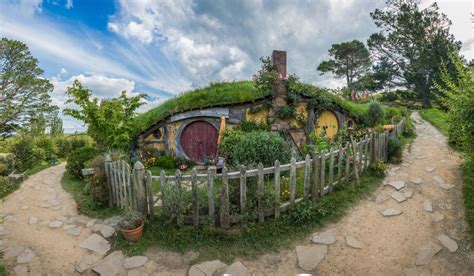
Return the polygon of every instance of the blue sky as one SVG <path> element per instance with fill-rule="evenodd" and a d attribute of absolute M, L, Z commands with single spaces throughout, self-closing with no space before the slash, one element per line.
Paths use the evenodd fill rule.
<path fill-rule="evenodd" d="M 270 55 L 273 49 L 287 50 L 289 72 L 298 74 L 303 80 L 319 85 L 334 88 L 341 85 L 341 81 L 328 76 L 319 76 L 315 69 L 318 63 L 327 58 L 327 49 L 334 43 L 355 39 L 365 40 L 376 30 L 368 13 L 384 6 L 386 0 L 320 0 L 316 1 L 256 0 L 155 0 L 1 0 L 0 5 L 0 35 L 20 40 L 26 43 L 45 71 L 44 77 L 50 79 L 54 86 L 53 100 L 61 109 L 65 107 L 65 90 L 76 78 L 91 89 L 96 97 L 102 98 L 118 96 L 121 90 L 125 90 L 131 94 L 144 93 L 148 94 L 147 103 L 140 111 L 144 111 L 181 92 L 216 81 L 249 80 L 259 67 L 259 57 Z M 440 9 L 453 21 L 452 33 L 463 42 L 463 54 L 473 59 L 473 39 L 470 15 L 472 4 L 470 0 L 444 0 L 439 2 Z M 82 123 L 67 117 L 63 117 L 65 128 L 68 132 L 84 129 Z M 423 0 L 422 5 L 429 5 L 432 0 Z"/>

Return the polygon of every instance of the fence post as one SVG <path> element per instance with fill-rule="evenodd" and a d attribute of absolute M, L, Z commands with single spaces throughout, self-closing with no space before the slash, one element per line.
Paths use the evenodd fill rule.
<path fill-rule="evenodd" d="M 167 186 L 167 181 L 166 174 L 164 170 L 162 170 L 160 174 L 160 188 L 161 192 L 162 204 L 163 204 L 164 193 L 163 192 L 165 188 L 166 184 Z M 136 202 L 133 202 L 132 206 L 136 206 Z"/>
<path fill-rule="evenodd" d="M 315 153 L 313 153 L 313 168 L 312 191 L 311 189 L 312 197 L 312 201 L 315 202 L 316 202 L 319 197 L 318 186 L 319 173 L 318 166 L 319 156 Z"/>
<path fill-rule="evenodd" d="M 132 210 L 133 208 L 133 194 L 131 180 L 131 171 L 130 166 L 127 162 L 126 167 L 126 188 L 128 192 L 128 210 Z"/>
<path fill-rule="evenodd" d="M 244 215 L 246 210 L 246 193 L 247 189 L 246 182 L 246 169 L 244 165 L 241 165 L 240 168 L 240 198 L 241 214 Z"/>
<path fill-rule="evenodd" d="M 320 166 L 321 170 L 320 175 L 320 194 L 322 198 L 323 194 L 325 186 L 325 174 L 326 152 L 324 149 L 321 154 L 321 162 Z"/>
<path fill-rule="evenodd" d="M 280 164 L 279 160 L 276 160 L 274 164 L 274 179 L 275 195 L 274 210 L 274 214 L 275 218 L 278 218 L 280 215 L 280 195 L 281 191 L 280 184 Z"/>
<path fill-rule="evenodd" d="M 104 158 L 105 162 L 105 171 L 107 180 L 107 184 L 109 197 L 109 207 L 112 207 L 113 205 L 113 196 L 111 170 L 111 166 L 112 160 L 110 154 L 106 153 Z"/>
<path fill-rule="evenodd" d="M 358 148 L 359 154 L 358 164 L 359 166 L 359 173 L 362 173 L 364 164 L 363 157 L 364 142 L 363 138 L 361 138 L 359 144 Z"/>
<path fill-rule="evenodd" d="M 331 192 L 333 191 L 333 187 L 334 169 L 334 149 L 332 146 L 330 149 L 329 173 L 328 182 L 329 192 Z"/>
<path fill-rule="evenodd" d="M 112 174 L 113 180 L 114 198 L 114 203 L 115 205 L 120 207 L 120 198 L 118 177 L 118 165 L 117 161 L 114 161 L 112 164 Z"/>
<path fill-rule="evenodd" d="M 147 170 L 146 173 L 146 188 L 148 203 L 148 208 L 149 216 L 150 220 L 153 220 L 154 216 L 154 199 L 152 185 L 152 175 L 151 171 Z"/>
<path fill-rule="evenodd" d="M 145 198 L 144 187 L 145 169 L 143 165 L 140 161 L 137 161 L 134 165 L 134 170 L 135 186 L 137 189 L 137 193 L 138 205 L 139 209 L 138 211 L 145 216 L 147 215 L 145 212 L 146 208 L 145 207 Z"/>
<path fill-rule="evenodd" d="M 347 183 L 349 181 L 350 169 L 350 143 L 348 142 L 346 142 L 345 149 L 344 148 L 344 153 L 346 158 L 345 167 L 345 179 Z"/>
<path fill-rule="evenodd" d="M 229 195 L 228 178 L 228 174 L 227 169 L 225 166 L 222 170 L 222 180 L 223 184 L 221 192 L 220 203 L 220 226 L 225 229 L 231 228 L 230 227 L 229 206 Z"/>
<path fill-rule="evenodd" d="M 311 159 L 309 155 L 310 154 L 307 154 L 305 159 L 305 163 L 304 182 L 304 191 L 303 196 L 305 201 L 308 197 L 309 191 L 309 182 L 311 171 Z"/>
<path fill-rule="evenodd" d="M 353 163 L 354 173 L 357 185 L 359 185 L 359 180 L 358 163 L 356 159 L 357 159 L 357 142 L 355 142 L 351 135 L 350 138 L 353 150 Z"/>
<path fill-rule="evenodd" d="M 214 197 L 214 193 L 213 186 L 215 174 L 215 168 L 208 168 L 208 197 L 209 201 L 208 202 L 209 212 L 208 217 L 209 223 L 213 226 L 215 226 L 216 219 L 215 218 L 215 214 Z"/>
<path fill-rule="evenodd" d="M 175 179 L 175 184 L 177 189 L 177 193 L 181 196 L 182 195 L 181 178 L 181 173 L 179 169 L 176 170 Z M 183 224 L 183 208 L 177 208 L 179 209 L 177 215 L 177 222 L 178 226 L 182 226 Z M 185 204 L 182 202 L 178 203 L 181 204 Z"/>
<path fill-rule="evenodd" d="M 195 228 L 199 226 L 199 207 L 197 191 L 197 173 L 194 167 L 191 172 L 192 195 L 193 218 L 193 225 Z"/>
<path fill-rule="evenodd" d="M 376 161 L 376 140 L 376 136 L 375 132 L 372 132 L 371 135 L 371 150 L 370 163 L 372 163 Z"/>
<path fill-rule="evenodd" d="M 339 185 L 340 185 L 342 181 L 341 182 L 342 171 L 342 167 L 343 149 L 342 144 L 339 145 L 338 154 L 338 167 L 337 180 Z"/>
<path fill-rule="evenodd" d="M 290 173 L 290 205 L 293 205 L 295 201 L 296 193 L 296 161 L 294 157 L 291 158 Z"/>
<path fill-rule="evenodd" d="M 263 164 L 260 162 L 258 165 L 258 185 L 257 198 L 258 218 L 258 222 L 263 224 L 264 220 L 264 205 L 263 201 L 264 191 L 264 179 L 263 168 Z"/>

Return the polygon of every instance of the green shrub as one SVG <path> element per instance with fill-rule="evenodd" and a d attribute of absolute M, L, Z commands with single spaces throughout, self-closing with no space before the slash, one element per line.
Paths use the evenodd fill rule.
<path fill-rule="evenodd" d="M 51 159 L 51 157 L 57 153 L 57 148 L 56 148 L 52 138 L 48 136 L 40 136 L 35 139 L 35 147 L 40 148 L 44 151 L 44 158 L 40 159 L 42 160 L 47 160 Z"/>
<path fill-rule="evenodd" d="M 276 113 L 276 116 L 281 119 L 290 118 L 291 118 L 294 116 L 295 110 L 294 106 L 288 105 L 283 106 L 279 107 Z"/>
<path fill-rule="evenodd" d="M 95 168 L 95 173 L 94 177 L 93 182 L 89 182 L 89 189 L 90 193 L 98 206 L 104 206 L 108 203 L 108 199 L 107 180 L 105 170 L 105 160 L 104 155 L 100 154 L 85 162 L 85 168 Z"/>
<path fill-rule="evenodd" d="M 13 143 L 12 143 L 10 151 L 14 155 L 15 161 L 15 169 L 22 172 L 27 170 L 31 168 L 35 164 L 36 160 L 36 155 L 34 149 L 34 141 L 32 137 L 25 135 L 20 135 L 14 139 Z"/>
<path fill-rule="evenodd" d="M 280 136 L 274 133 L 265 131 L 254 131 L 249 133 L 244 133 L 240 140 L 233 148 L 228 157 L 228 163 L 235 166 L 242 164 L 248 166 L 257 164 L 261 162 L 265 166 L 269 166 L 273 165 L 275 160 L 279 160 L 281 164 L 288 163 L 291 157 L 291 152 L 290 148 L 284 139 Z"/>
<path fill-rule="evenodd" d="M 71 142 L 65 136 L 61 135 L 57 136 L 56 135 L 53 139 L 53 142 L 57 150 L 57 153 L 58 157 L 63 158 L 67 157 L 71 150 Z"/>
<path fill-rule="evenodd" d="M 232 128 L 234 129 L 227 129 L 223 132 L 220 145 L 219 146 L 219 155 L 229 157 L 238 143 L 240 142 L 245 133 L 241 130 L 237 128 Z"/>
<path fill-rule="evenodd" d="M 382 161 L 376 161 L 378 162 L 374 162 L 369 165 L 369 173 L 374 176 L 379 177 L 384 177 L 385 175 L 386 168 L 387 168 L 384 162 Z"/>
<path fill-rule="evenodd" d="M 5 176 L 12 172 L 14 169 L 14 165 L 15 163 L 13 154 L 7 154 L 5 155 L 0 155 L 0 176 Z"/>
<path fill-rule="evenodd" d="M 388 161 L 392 163 L 400 163 L 402 158 L 402 145 L 400 141 L 399 140 L 395 140 L 389 139 L 388 144 L 387 151 Z"/>
<path fill-rule="evenodd" d="M 365 120 L 366 124 L 370 127 L 373 127 L 384 122 L 384 112 L 380 104 L 376 102 L 373 102 L 369 104 L 367 112 L 365 116 Z"/>
<path fill-rule="evenodd" d="M 2 198 L 6 196 L 18 188 L 20 184 L 20 182 L 17 182 L 9 180 L 8 177 L 0 176 L 0 198 Z"/>
<path fill-rule="evenodd" d="M 413 137 L 415 137 L 415 128 L 411 119 L 412 118 L 406 117 L 405 120 L 405 125 L 402 132 L 403 136 L 408 138 Z"/>
<path fill-rule="evenodd" d="M 266 124 L 260 124 L 253 121 L 243 121 L 235 128 L 244 132 L 250 132 L 260 130 L 266 131 L 270 131 L 271 128 L 270 125 Z"/>
<path fill-rule="evenodd" d="M 173 157 L 164 155 L 162 155 L 158 157 L 157 156 L 156 165 L 157 166 L 164 169 L 169 169 L 169 170 L 177 168 L 175 159 Z"/>
<path fill-rule="evenodd" d="M 82 178 L 81 170 L 85 168 L 86 162 L 97 156 L 99 154 L 99 150 L 92 146 L 85 146 L 85 147 L 74 149 L 70 154 L 67 160 L 66 171 L 71 175 L 80 178 Z"/>

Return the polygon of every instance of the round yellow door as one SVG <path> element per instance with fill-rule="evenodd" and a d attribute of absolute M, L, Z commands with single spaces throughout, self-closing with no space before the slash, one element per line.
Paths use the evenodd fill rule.
<path fill-rule="evenodd" d="M 315 131 L 317 135 L 321 135 L 321 133 L 325 134 L 328 138 L 333 139 L 336 135 L 339 127 L 338 120 L 336 114 L 330 111 L 323 111 L 318 118 L 316 125 Z"/>

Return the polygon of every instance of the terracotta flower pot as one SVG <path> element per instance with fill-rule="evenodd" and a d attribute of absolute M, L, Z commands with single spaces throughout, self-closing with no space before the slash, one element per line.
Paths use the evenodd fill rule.
<path fill-rule="evenodd" d="M 120 228 L 120 230 L 122 233 L 125 239 L 130 242 L 134 242 L 134 243 L 139 241 L 142 235 L 143 231 L 144 223 L 142 222 L 140 226 L 134 229 L 130 230 Z"/>

